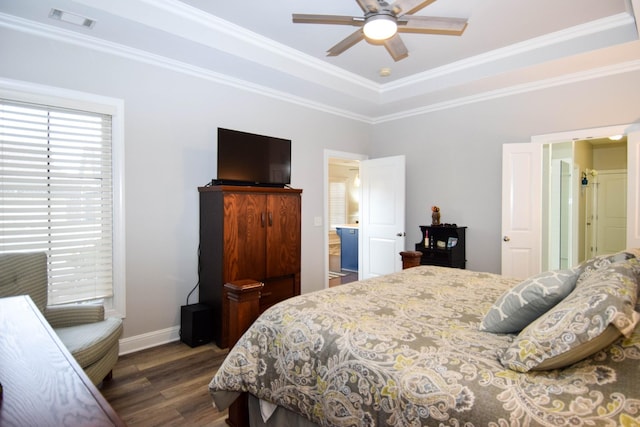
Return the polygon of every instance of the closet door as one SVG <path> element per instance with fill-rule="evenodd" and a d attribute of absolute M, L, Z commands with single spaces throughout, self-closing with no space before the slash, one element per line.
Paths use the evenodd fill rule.
<path fill-rule="evenodd" d="M 263 194 L 247 193 L 236 193 L 230 192 L 224 194 L 224 260 L 223 279 L 224 283 L 235 280 L 244 279 L 263 280 L 266 276 L 265 262 L 266 246 L 265 239 L 268 219 L 266 205 L 267 196 Z"/>
<path fill-rule="evenodd" d="M 267 196 L 266 223 L 266 278 L 272 278 L 296 274 L 300 272 L 301 254 L 301 221 L 300 217 L 301 205 L 301 199 L 299 194 L 279 194 L 275 193 Z"/>

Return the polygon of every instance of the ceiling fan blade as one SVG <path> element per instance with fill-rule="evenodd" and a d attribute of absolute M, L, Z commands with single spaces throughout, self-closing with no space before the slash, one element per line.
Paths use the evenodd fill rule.
<path fill-rule="evenodd" d="M 396 62 L 407 57 L 408 55 L 408 51 L 404 43 L 397 33 L 394 36 L 382 42 L 389 53 Z"/>
<path fill-rule="evenodd" d="M 362 26 L 364 23 L 364 18 L 359 17 L 336 15 L 328 15 L 306 14 L 292 14 L 292 19 L 293 23 L 329 24 L 342 25 Z"/>
<path fill-rule="evenodd" d="M 379 9 L 379 5 L 377 1 L 378 0 L 356 0 L 356 1 L 361 8 L 365 13 L 372 12 L 377 12 Z"/>
<path fill-rule="evenodd" d="M 391 4 L 391 8 L 397 16 L 401 16 L 409 13 L 414 13 L 422 9 L 427 6 L 436 1 L 437 0 L 397 0 Z"/>
<path fill-rule="evenodd" d="M 364 39 L 364 34 L 362 30 L 363 29 L 359 29 L 353 33 L 332 47 L 327 51 L 327 56 L 336 56 L 340 54 Z"/>
<path fill-rule="evenodd" d="M 462 35 L 467 26 L 467 19 L 461 18 L 431 17 L 425 16 L 408 15 L 398 19 L 398 31 L 404 33 L 422 33 L 431 34 L 454 35 Z"/>

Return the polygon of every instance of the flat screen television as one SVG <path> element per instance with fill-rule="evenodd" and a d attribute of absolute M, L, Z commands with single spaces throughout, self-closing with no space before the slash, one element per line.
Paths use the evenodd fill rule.
<path fill-rule="evenodd" d="M 217 173 L 217 178 L 214 183 L 220 185 L 251 185 L 260 186 L 283 187 L 291 183 L 291 140 L 260 135 L 222 128 L 218 128 Z"/>

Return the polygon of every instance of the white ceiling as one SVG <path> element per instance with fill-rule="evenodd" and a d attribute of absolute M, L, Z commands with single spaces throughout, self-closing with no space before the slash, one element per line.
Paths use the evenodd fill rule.
<path fill-rule="evenodd" d="M 531 84 L 535 80 L 556 78 L 560 75 L 576 75 L 582 71 L 580 61 L 570 65 L 562 60 L 637 42 L 638 34 L 631 2 L 637 6 L 637 0 L 438 0 L 416 14 L 467 18 L 469 23 L 463 36 L 401 34 L 409 52 L 408 58 L 395 63 L 384 48 L 362 41 L 337 57 L 325 57 L 325 51 L 354 31 L 354 27 L 332 25 L 292 24 L 291 13 L 314 13 L 358 16 L 363 12 L 354 0 L 270 0 L 221 1 L 203 0 L 0 0 L 0 25 L 126 56 L 246 88 L 335 113 L 375 122 L 479 96 Z M 53 20 L 47 16 L 53 7 L 97 20 L 92 29 Z M 385 66 L 391 69 L 390 77 L 379 77 L 379 70 Z"/>

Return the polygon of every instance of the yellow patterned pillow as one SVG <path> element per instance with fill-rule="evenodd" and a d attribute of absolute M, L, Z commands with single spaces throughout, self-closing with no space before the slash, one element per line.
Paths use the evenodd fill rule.
<path fill-rule="evenodd" d="M 570 365 L 606 347 L 622 335 L 630 336 L 640 321 L 640 314 L 634 310 L 637 300 L 638 284 L 636 280 L 636 272 L 639 264 L 636 257 L 623 262 L 617 262 L 606 267 L 591 271 L 584 280 L 579 279 L 574 290 L 561 302 L 521 331 L 509 347 L 499 355 L 500 362 L 506 367 L 521 372 L 532 370 L 553 369 Z"/>

